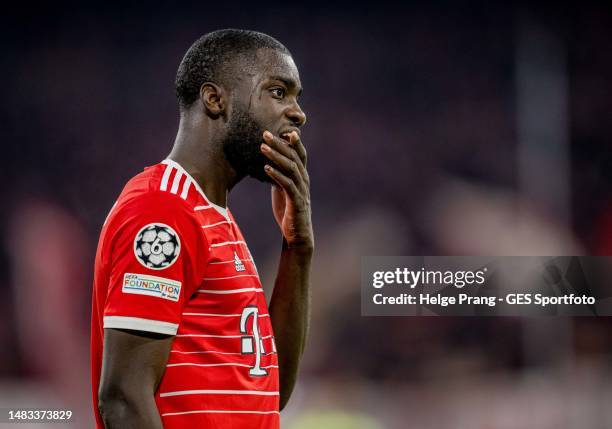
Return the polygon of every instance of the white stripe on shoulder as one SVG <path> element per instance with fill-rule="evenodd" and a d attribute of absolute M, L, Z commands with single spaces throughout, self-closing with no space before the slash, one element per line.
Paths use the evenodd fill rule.
<path fill-rule="evenodd" d="M 194 211 L 198 211 L 211 209 L 214 207 L 211 205 L 202 205 L 194 207 Z"/>
<path fill-rule="evenodd" d="M 174 194 L 176 194 L 178 190 L 179 185 L 182 177 L 183 177 L 183 172 L 179 170 L 178 169 L 174 177 L 174 178 L 170 192 Z"/>
<path fill-rule="evenodd" d="M 160 190 L 165 191 L 167 190 L 169 178 L 171 173 L 174 168 L 172 165 L 166 165 L 166 167 L 161 181 Z"/>
<path fill-rule="evenodd" d="M 173 167 L 179 172 L 192 180 L 194 188 L 198 191 L 205 201 L 223 216 L 228 220 L 230 220 L 228 212 L 226 208 L 217 205 L 211 202 L 210 201 L 198 183 L 193 178 L 180 164 L 175 161 L 171 159 L 164 159 L 162 163 Z"/>
<path fill-rule="evenodd" d="M 182 199 L 186 200 L 188 195 L 188 193 L 192 183 L 192 180 L 188 177 L 186 177 L 186 179 L 184 183 L 183 184 L 181 195 L 180 195 Z"/>

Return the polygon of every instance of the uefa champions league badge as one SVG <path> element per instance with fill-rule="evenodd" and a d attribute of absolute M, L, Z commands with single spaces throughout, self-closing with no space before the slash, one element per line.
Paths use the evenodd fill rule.
<path fill-rule="evenodd" d="M 140 264 L 147 268 L 155 270 L 161 270 L 170 267 L 178 258 L 180 251 L 180 240 L 178 234 L 170 226 L 160 223 L 152 223 L 142 228 L 136 235 L 134 242 L 134 253 Z"/>

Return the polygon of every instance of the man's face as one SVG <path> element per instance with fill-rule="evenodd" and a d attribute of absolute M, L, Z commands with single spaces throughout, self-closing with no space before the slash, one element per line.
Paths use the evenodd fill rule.
<path fill-rule="evenodd" d="M 239 176 L 250 176 L 264 182 L 272 182 L 263 167 L 271 161 L 261 153 L 260 147 L 263 142 L 263 133 L 266 129 L 276 136 L 284 138 L 286 134 L 299 129 L 305 122 L 306 118 L 298 103 L 298 98 L 301 93 L 301 85 L 297 68 L 290 55 L 267 49 L 260 49 L 256 55 L 256 61 L 250 73 L 245 72 L 236 89 L 226 136 L 223 143 L 224 154 Z"/>

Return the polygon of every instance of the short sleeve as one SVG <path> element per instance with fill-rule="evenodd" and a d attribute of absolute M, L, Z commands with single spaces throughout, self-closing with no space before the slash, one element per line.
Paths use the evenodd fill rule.
<path fill-rule="evenodd" d="M 154 192 L 133 198 L 125 204 L 116 208 L 108 239 L 108 259 L 110 276 L 103 320 L 105 328 L 129 329 L 173 335 L 177 332 L 183 308 L 202 280 L 208 250 L 204 236 L 190 208 L 185 202 L 174 195 L 163 192 Z"/>

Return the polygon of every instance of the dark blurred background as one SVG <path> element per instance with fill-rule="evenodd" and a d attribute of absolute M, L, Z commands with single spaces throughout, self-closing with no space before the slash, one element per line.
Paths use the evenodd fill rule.
<path fill-rule="evenodd" d="M 476 428 L 612 428 L 612 322 L 607 318 L 361 318 L 358 287 L 361 255 L 612 255 L 612 7 L 602 2 L 532 3 L 435 1 L 390 5 L 326 4 L 152 3 L 137 5 L 32 4 L 12 5 L 1 18 L 3 94 L 2 112 L 3 160 L 0 172 L 1 191 L 0 302 L 0 406 L 72 408 L 77 420 L 68 427 L 92 427 L 89 376 L 89 319 L 94 252 L 102 222 L 126 181 L 145 167 L 161 161 L 170 152 L 179 118 L 173 85 L 177 65 L 192 42 L 207 31 L 229 27 L 259 30 L 278 38 L 292 51 L 304 86 L 302 106 L 309 118 L 302 137 L 308 149 L 317 250 L 314 268 L 312 332 L 298 387 L 282 421 L 287 429 Z M 267 186 L 248 180 L 234 190 L 229 199 L 267 286 L 272 285 L 281 239 L 272 217 Z"/>

